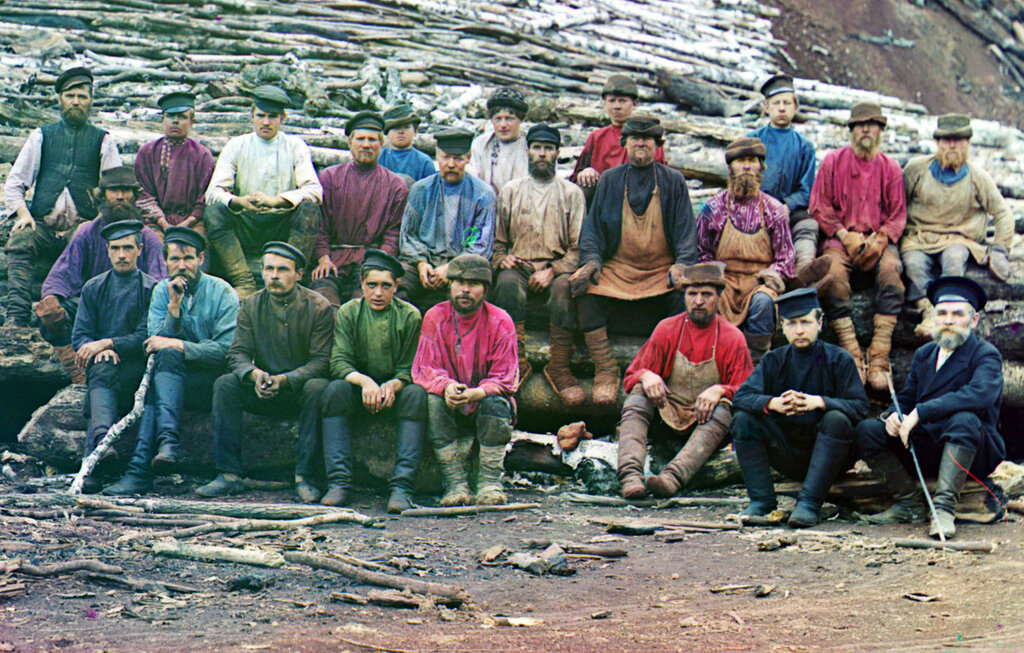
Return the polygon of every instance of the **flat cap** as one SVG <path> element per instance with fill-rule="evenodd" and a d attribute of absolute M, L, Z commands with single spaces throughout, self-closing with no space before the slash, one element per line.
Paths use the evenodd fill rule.
<path fill-rule="evenodd" d="M 181 246 L 190 246 L 196 249 L 197 254 L 205 250 L 205 239 L 202 234 L 188 227 L 176 226 L 172 226 L 165 230 L 164 235 L 164 240 L 165 244 L 172 243 L 177 243 Z"/>
<path fill-rule="evenodd" d="M 134 170 L 131 166 L 119 166 L 117 167 L 108 169 L 101 172 L 99 183 L 99 189 L 122 188 L 138 189 L 139 185 Z"/>
<path fill-rule="evenodd" d="M 736 159 L 751 156 L 764 160 L 766 156 L 766 147 L 758 137 L 742 136 L 729 143 L 725 152 L 725 158 L 727 165 Z"/>
<path fill-rule="evenodd" d="M 85 84 L 92 85 L 93 81 L 93 74 L 88 68 L 82 67 L 75 67 L 63 71 L 57 78 L 55 82 L 55 89 L 58 94 L 69 88 Z"/>
<path fill-rule="evenodd" d="M 120 220 L 105 225 L 101 230 L 101 236 L 108 242 L 141 232 L 144 226 L 142 222 L 138 220 Z"/>
<path fill-rule="evenodd" d="M 195 108 L 195 102 L 196 96 L 188 92 L 171 92 L 161 97 L 157 103 L 160 109 L 166 114 L 171 114 L 182 113 Z"/>
<path fill-rule="evenodd" d="M 280 114 L 290 105 L 291 101 L 286 92 L 277 86 L 269 85 L 264 85 L 255 89 L 253 102 L 256 107 L 262 111 L 273 114 Z"/>
<path fill-rule="evenodd" d="M 529 107 L 522 92 L 515 88 L 509 87 L 498 87 L 492 94 L 487 101 L 486 105 L 489 112 L 493 113 L 500 109 L 505 108 L 509 109 L 518 114 L 524 114 L 528 111 Z"/>
<path fill-rule="evenodd" d="M 968 302 L 977 311 L 983 310 L 987 302 L 987 296 L 983 288 L 976 282 L 966 277 L 960 276 L 944 276 L 936 279 L 927 286 L 927 297 L 934 306 L 942 302 Z"/>
<path fill-rule="evenodd" d="M 449 128 L 438 132 L 435 136 L 438 148 L 444 152 L 451 155 L 463 155 L 470 151 L 474 136 L 472 132 L 461 128 Z"/>
<path fill-rule="evenodd" d="M 803 316 L 811 312 L 812 310 L 821 308 L 818 298 L 817 290 L 814 288 L 802 288 L 784 294 L 775 299 L 775 303 L 778 309 L 780 316 L 787 319 L 792 319 Z"/>
<path fill-rule="evenodd" d="M 786 92 L 795 93 L 795 87 L 793 78 L 789 75 L 780 73 L 772 76 L 761 86 L 760 91 L 767 99 L 777 94 Z"/>
<path fill-rule="evenodd" d="M 365 110 L 357 113 L 348 120 L 345 124 L 345 132 L 347 136 L 351 136 L 354 131 L 358 129 L 364 129 L 382 132 L 385 127 L 385 121 L 377 112 Z"/>
<path fill-rule="evenodd" d="M 948 138 L 955 138 L 970 139 L 973 135 L 973 131 L 970 117 L 964 114 L 959 114 L 951 113 L 940 116 L 937 121 L 937 127 L 933 134 L 933 139 Z"/>
<path fill-rule="evenodd" d="M 561 145 L 561 138 L 559 130 L 556 128 L 543 123 L 534 125 L 527 131 L 527 143 L 528 145 L 534 142 L 542 142 L 551 143 L 558 147 Z"/>
<path fill-rule="evenodd" d="M 627 137 L 630 136 L 649 137 L 654 138 L 660 146 L 663 142 L 664 129 L 660 124 L 660 119 L 652 115 L 638 115 L 634 114 L 627 119 L 621 130 L 620 144 L 624 144 Z"/>
<path fill-rule="evenodd" d="M 857 102 L 851 109 L 850 116 L 847 122 L 847 126 L 851 128 L 857 124 L 868 122 L 874 122 L 885 128 L 888 119 L 883 115 L 879 104 L 872 102 Z"/>
<path fill-rule="evenodd" d="M 386 111 L 382 116 L 385 124 L 384 131 L 386 133 L 392 129 L 399 128 L 409 125 L 418 126 L 421 121 L 420 117 L 417 115 L 410 104 L 399 104 Z"/>
<path fill-rule="evenodd" d="M 601 93 L 602 97 L 607 95 L 626 96 L 638 99 L 638 88 L 634 80 L 629 77 L 624 75 L 617 74 L 609 77 L 602 89 Z"/>
<path fill-rule="evenodd" d="M 289 243 L 281 241 L 269 241 L 264 246 L 262 250 L 262 255 L 273 254 L 292 260 L 296 263 L 296 269 L 305 269 L 307 262 L 306 258 L 300 250 Z"/>
<path fill-rule="evenodd" d="M 492 283 L 492 272 L 490 262 L 485 257 L 475 254 L 461 254 L 450 261 L 447 273 L 448 279 L 453 280 L 482 282 L 489 287 Z"/>
<path fill-rule="evenodd" d="M 396 280 L 404 275 L 404 268 L 398 259 L 378 249 L 368 248 L 365 251 L 361 269 L 362 273 L 368 270 L 382 270 L 391 272 Z"/>

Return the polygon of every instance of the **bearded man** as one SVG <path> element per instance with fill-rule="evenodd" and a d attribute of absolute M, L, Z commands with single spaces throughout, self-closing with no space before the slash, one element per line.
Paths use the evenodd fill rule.
<path fill-rule="evenodd" d="M 934 309 L 925 295 L 928 285 L 935 277 L 936 268 L 941 269 L 941 276 L 964 276 L 969 259 L 988 267 L 993 277 L 1004 283 L 1009 276 L 1009 260 L 1014 228 L 1014 216 L 987 171 L 969 160 L 970 140 L 973 134 L 969 116 L 959 114 L 947 114 L 939 118 L 933 136 L 938 144 L 935 154 L 916 157 L 908 162 L 903 173 L 907 199 L 907 227 L 900 244 L 906 276 L 909 282 L 906 298 L 921 313 L 922 321 L 914 331 L 920 338 L 930 338 L 935 326 Z M 994 224 L 994 238 L 986 245 L 989 216 Z"/>
<path fill-rule="evenodd" d="M 916 350 L 907 379 L 897 398 L 900 406 L 891 406 L 885 419 L 863 420 L 856 429 L 861 455 L 892 492 L 896 503 L 884 512 L 866 518 L 871 523 L 923 522 L 927 515 L 922 489 L 908 472 L 912 463 L 908 446 L 911 437 L 920 464 L 926 472 L 936 473 L 936 488 L 932 498 L 936 513 L 931 523 L 930 536 L 950 538 L 956 534 L 955 515 L 960 492 L 969 474 L 977 480 L 986 478 L 1005 457 L 1005 444 L 997 428 L 1003 385 L 1002 360 L 999 351 L 974 333 L 987 299 L 983 289 L 971 280 L 963 277 L 940 277 L 927 287 L 927 297 L 935 308 L 935 326 L 932 333 L 933 341 Z"/>
<path fill-rule="evenodd" d="M 10 284 L 6 300 L 8 326 L 29 326 L 34 272 L 37 259 L 51 264 L 61 253 L 81 221 L 94 219 L 98 213 L 93 192 L 101 172 L 121 165 L 121 159 L 112 137 L 105 131 L 89 123 L 88 118 L 93 101 L 92 74 L 88 69 L 79 67 L 62 72 L 55 84 L 61 120 L 33 130 L 17 156 L 4 184 L 5 206 L 16 218 L 5 248 L 8 258 L 8 277 Z M 31 201 L 26 202 L 26 193 L 34 188 Z"/>
<path fill-rule="evenodd" d="M 619 427 L 618 470 L 624 499 L 639 499 L 648 491 L 658 497 L 670 497 L 686 486 L 707 460 L 728 440 L 732 397 L 754 369 L 741 332 L 717 313 L 721 293 L 727 288 L 727 279 L 719 263 L 700 263 L 684 269 L 679 285 L 684 289 L 686 312 L 661 321 L 626 371 L 624 383 L 627 394 Z M 660 442 L 675 451 L 674 457 L 659 474 L 643 479 L 643 473 L 648 437 L 653 427 L 657 429 Z"/>
<path fill-rule="evenodd" d="M 827 238 L 824 243 L 824 254 L 829 260 L 832 284 L 822 292 L 822 302 L 842 347 L 852 354 L 863 379 L 878 393 L 886 390 L 886 376 L 890 370 L 889 356 L 892 335 L 903 301 L 902 267 L 896 247 L 906 224 L 906 208 L 902 171 L 897 163 L 879 150 L 881 134 L 887 123 L 879 105 L 867 101 L 853 105 L 847 124 L 850 131 L 850 146 L 827 153 L 815 182 L 811 197 L 810 211 Z M 867 355 L 867 367 L 851 317 L 850 300 L 854 286 L 874 288 L 874 333 Z"/>
<path fill-rule="evenodd" d="M 785 280 L 794 275 L 794 254 L 789 221 L 783 204 L 760 189 L 764 173 L 766 148 L 758 138 L 742 137 L 729 144 L 724 157 L 729 168 L 728 189 L 711 198 L 705 205 L 697 219 L 698 258 L 700 262 L 718 261 L 724 264 L 726 284 L 718 309 L 731 324 L 742 328 L 755 365 L 769 348 L 775 332 L 775 298 L 785 290 Z"/>

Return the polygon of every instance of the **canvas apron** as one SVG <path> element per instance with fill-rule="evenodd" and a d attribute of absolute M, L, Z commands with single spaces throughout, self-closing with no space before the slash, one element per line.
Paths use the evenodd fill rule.
<path fill-rule="evenodd" d="M 674 256 L 665 235 L 659 187 L 656 180 L 651 199 L 644 214 L 639 216 L 633 212 L 628 200 L 627 188 L 624 184 L 621 235 L 619 247 L 613 257 L 604 263 L 599 283 L 590 285 L 588 293 L 619 299 L 635 300 L 658 296 L 669 292 L 668 273 L 674 261 Z"/>
<path fill-rule="evenodd" d="M 707 360 L 695 363 L 688 360 L 679 349 L 689 320 L 685 320 L 675 347 L 675 355 L 671 375 L 667 381 L 668 393 L 666 405 L 658 409 L 663 421 L 676 432 L 683 432 L 690 428 L 696 421 L 693 408 L 697 397 L 706 389 L 721 382 L 715 358 L 719 333 L 719 322 L 715 326 L 715 338 L 711 354 Z"/>
<path fill-rule="evenodd" d="M 760 198 L 761 226 L 756 232 L 749 234 L 745 233 L 733 226 L 731 218 L 731 199 L 727 204 L 727 216 L 715 255 L 715 259 L 726 264 L 725 278 L 726 282 L 718 307 L 718 312 L 731 323 L 738 326 L 746 320 L 752 296 L 757 291 L 768 293 L 773 299 L 778 296 L 776 292 L 759 282 L 756 278 L 757 273 L 769 267 L 774 260 L 774 251 L 770 236 L 764 225 L 764 199 Z"/>

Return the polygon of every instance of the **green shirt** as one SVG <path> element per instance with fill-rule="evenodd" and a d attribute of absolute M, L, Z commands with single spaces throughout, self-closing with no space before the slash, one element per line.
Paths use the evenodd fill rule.
<path fill-rule="evenodd" d="M 332 377 L 342 379 L 354 371 L 365 374 L 379 384 L 396 378 L 406 384 L 412 384 L 411 370 L 420 333 L 421 317 L 419 310 L 410 304 L 395 297 L 387 309 L 375 312 L 364 299 L 354 299 L 347 302 L 338 309 L 335 320 L 335 339 L 330 361 L 330 370 Z"/>

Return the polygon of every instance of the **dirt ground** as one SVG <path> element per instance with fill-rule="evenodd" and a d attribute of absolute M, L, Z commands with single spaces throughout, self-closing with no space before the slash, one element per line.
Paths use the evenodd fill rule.
<path fill-rule="evenodd" d="M 4 541 L 32 542 L 36 548 L 30 553 L 0 553 L 0 560 L 17 558 L 38 563 L 90 557 L 123 567 L 127 576 L 190 584 L 202 592 L 167 595 L 108 588 L 85 579 L 82 574 L 43 578 L 14 575 L 29 586 L 25 593 L 0 603 L 0 651 L 455 651 L 726 651 L 1019 650 L 1024 639 L 1024 594 L 1021 589 L 1023 526 L 1012 518 L 992 526 L 965 525 L 957 539 L 996 541 L 1000 547 L 991 555 L 895 548 L 894 537 L 925 537 L 924 525 L 875 526 L 839 519 L 825 523 L 796 544 L 766 553 L 756 544 L 793 531 L 765 528 L 688 534 L 682 542 L 661 542 L 652 535 L 610 536 L 595 519 L 644 517 L 722 522 L 730 509 L 609 507 L 570 503 L 557 494 L 534 489 L 512 492 L 512 500 L 540 502 L 541 508 L 447 519 L 390 517 L 383 514 L 383 496 L 359 495 L 352 508 L 382 518 L 382 528 L 340 525 L 282 533 L 228 533 L 195 538 L 200 543 L 345 554 L 386 564 L 400 557 L 411 567 L 391 573 L 466 587 L 472 602 L 459 608 L 398 609 L 333 602 L 331 592 L 365 593 L 371 589 L 331 573 L 290 564 L 274 569 L 175 560 L 151 555 L 144 544 L 116 544 L 115 540 L 133 528 L 80 516 L 68 520 L 34 519 L 0 514 Z M 481 565 L 480 552 L 497 544 L 518 552 L 527 538 L 587 542 L 594 538 L 626 548 L 628 557 L 610 560 L 571 559 L 574 576 L 535 576 L 514 567 Z M 228 581 L 251 573 L 272 584 L 258 591 L 229 591 Z M 289 492 L 247 494 L 246 500 L 291 502 Z M 500 616 L 539 620 L 527 626 L 498 626 Z M 766 598 L 755 598 L 753 586 L 774 587 Z M 921 603 L 904 597 L 908 593 L 932 599 Z"/>

